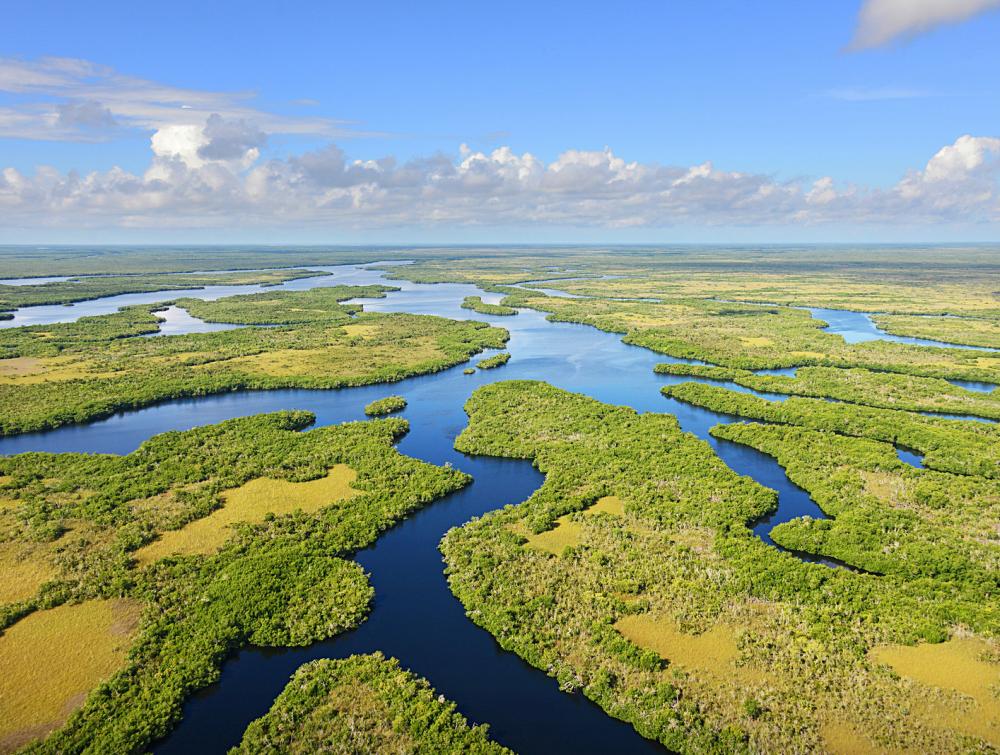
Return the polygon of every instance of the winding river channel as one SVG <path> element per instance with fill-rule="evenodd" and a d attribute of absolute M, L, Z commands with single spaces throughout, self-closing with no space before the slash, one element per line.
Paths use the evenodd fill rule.
<path fill-rule="evenodd" d="M 128 453 L 153 435 L 263 412 L 299 408 L 315 412 L 317 426 L 364 418 L 363 406 L 390 393 L 404 396 L 409 404 L 402 415 L 412 428 L 397 446 L 402 453 L 439 465 L 448 463 L 474 476 L 474 483 L 410 516 L 355 557 L 371 577 L 376 594 L 371 613 L 358 629 L 324 642 L 293 649 L 245 649 L 225 662 L 220 681 L 189 699 L 179 726 L 153 749 L 162 753 L 221 752 L 238 743 L 247 724 L 267 711 L 296 668 L 310 660 L 379 650 L 428 680 L 473 722 L 489 724 L 494 739 L 520 753 L 662 752 L 662 747 L 639 736 L 629 725 L 611 718 L 581 695 L 560 693 L 556 681 L 500 648 L 489 634 L 472 623 L 448 589 L 437 545 L 447 530 L 492 510 L 525 500 L 544 480 L 529 462 L 462 455 L 453 449 L 454 439 L 467 423 L 462 405 L 477 387 L 499 380 L 533 379 L 642 412 L 674 413 L 683 429 L 707 441 L 728 466 L 779 492 L 778 509 L 753 527 L 754 533 L 773 546 L 769 533 L 776 524 L 804 515 L 825 517 L 805 491 L 792 484 L 773 458 L 746 447 L 710 437 L 711 426 L 736 419 L 662 397 L 660 386 L 692 379 L 655 374 L 652 367 L 670 359 L 588 326 L 548 322 L 542 313 L 527 309 L 512 317 L 484 316 L 459 307 L 464 296 L 479 295 L 491 303 L 500 299 L 470 285 L 414 283 L 385 279 L 382 272 L 356 265 L 321 268 L 334 275 L 293 281 L 276 288 L 299 290 L 316 286 L 384 283 L 402 288 L 383 299 L 361 299 L 367 311 L 410 312 L 489 322 L 509 329 L 511 361 L 502 368 L 463 375 L 466 363 L 438 373 L 388 384 L 338 390 L 286 390 L 246 392 L 171 401 L 90 423 L 46 432 L 0 438 L 2 455 L 31 451 Z M 18 313 L 21 324 L 104 313 L 124 303 L 152 303 L 178 297 L 229 295 L 257 290 L 254 286 L 226 287 L 224 295 L 214 290 L 146 294 L 78 303 L 69 317 L 65 307 Z M 205 324 L 181 311 L 171 312 L 165 330 L 175 333 L 199 331 Z M 754 392 L 734 384 L 723 383 L 734 391 Z M 758 394 L 775 401 L 785 396 Z"/>

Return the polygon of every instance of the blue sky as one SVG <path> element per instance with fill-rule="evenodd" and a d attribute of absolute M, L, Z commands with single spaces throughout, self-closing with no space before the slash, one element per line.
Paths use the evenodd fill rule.
<path fill-rule="evenodd" d="M 997 239 L 1000 220 L 998 198 L 1000 14 L 990 0 L 829 2 L 443 3 L 289 3 L 281 7 L 226 2 L 78 3 L 11 2 L 5 10 L 0 81 L 0 240 L 66 240 L 73 235 L 133 240 L 179 238 L 341 241 L 595 239 L 600 240 Z M 949 145 L 954 149 L 933 170 L 927 163 Z M 470 174 L 461 163 L 481 153 L 485 157 Z M 826 200 L 806 200 L 818 180 Z M 557 164 L 570 151 L 573 174 Z M 216 137 L 202 135 L 213 113 Z M 899 185 L 915 172 L 920 181 Z"/>

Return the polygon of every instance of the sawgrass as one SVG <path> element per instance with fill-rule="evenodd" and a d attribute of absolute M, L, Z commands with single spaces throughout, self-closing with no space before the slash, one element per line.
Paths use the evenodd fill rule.
<path fill-rule="evenodd" d="M 110 373 L 101 373 L 92 369 L 92 364 L 85 360 L 70 356 L 41 358 L 31 357 L 17 357 L 0 360 L 0 384 L 28 385 L 45 382 L 57 382 L 84 378 L 106 376 Z"/>
<path fill-rule="evenodd" d="M 894 645 L 874 648 L 868 655 L 874 663 L 888 665 L 899 675 L 925 686 L 957 693 L 965 699 L 957 702 L 950 700 L 939 703 L 915 700 L 930 721 L 945 727 L 952 727 L 983 739 L 1000 748 L 1000 662 L 998 658 L 998 646 L 976 637 L 958 637 L 939 644 L 922 644 L 915 646 Z"/>
<path fill-rule="evenodd" d="M 365 338 L 377 335 L 379 330 L 379 325 L 352 323 L 342 326 L 342 330 L 351 338 Z"/>
<path fill-rule="evenodd" d="M 166 532 L 157 540 L 138 550 L 135 555 L 138 562 L 145 565 L 171 555 L 211 554 L 217 551 L 230 537 L 236 524 L 262 522 L 270 515 L 282 515 L 298 510 L 308 513 L 313 513 L 333 503 L 362 494 L 351 486 L 358 475 L 345 464 L 338 464 L 323 478 L 306 482 L 290 482 L 286 480 L 263 478 L 255 479 L 239 487 L 223 493 L 224 506 L 180 529 Z"/>
<path fill-rule="evenodd" d="M 761 336 L 759 337 L 744 337 L 740 339 L 741 344 L 748 347 L 763 347 L 772 346 L 774 342 L 771 338 Z"/>
<path fill-rule="evenodd" d="M 566 515 L 556 519 L 556 526 L 552 529 L 539 533 L 526 535 L 528 545 L 557 555 L 563 552 L 566 547 L 579 545 L 583 529 L 581 523 L 572 519 L 572 515 Z M 582 512 L 583 516 L 596 513 L 605 513 L 613 515 L 622 515 L 624 511 L 624 503 L 618 496 L 606 496 L 599 499 L 591 506 Z"/>
<path fill-rule="evenodd" d="M 32 597 L 45 582 L 54 578 L 58 570 L 46 560 L 24 554 L 24 546 L 13 542 L 0 543 L 0 604 L 21 601 Z"/>
<path fill-rule="evenodd" d="M 733 665 L 739 656 L 735 630 L 719 622 L 703 633 L 696 635 L 683 632 L 675 621 L 667 616 L 654 616 L 649 614 L 626 615 L 613 624 L 621 634 L 640 647 L 648 648 L 673 664 L 695 671 L 706 672 L 725 678 L 746 670 Z"/>
<path fill-rule="evenodd" d="M 820 726 L 819 733 L 829 752 L 847 755 L 876 755 L 885 751 L 875 746 L 868 738 L 861 734 L 849 723 L 842 721 L 828 721 Z"/>
<path fill-rule="evenodd" d="M 620 515 L 624 514 L 624 503 L 620 497 L 616 496 L 604 496 L 596 501 L 594 505 L 588 508 L 585 513 L 605 513 L 615 515 Z"/>
<path fill-rule="evenodd" d="M 556 526 L 552 529 L 541 533 L 529 535 L 526 540 L 528 545 L 557 555 L 563 552 L 566 547 L 578 545 L 582 532 L 582 525 L 566 516 L 556 520 Z"/>
<path fill-rule="evenodd" d="M 73 605 L 65 605 L 33 613 L 6 630 L 0 638 L 0 745 L 0 751 L 10 751 L 57 728 L 80 706 L 90 690 L 125 666 L 131 639 L 138 624 L 141 606 L 135 601 L 119 600 L 93 600 Z"/>

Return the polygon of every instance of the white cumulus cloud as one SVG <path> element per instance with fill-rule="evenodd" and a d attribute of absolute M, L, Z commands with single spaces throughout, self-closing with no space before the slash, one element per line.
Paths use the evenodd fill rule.
<path fill-rule="evenodd" d="M 404 161 L 388 156 L 379 159 L 353 160 L 336 144 L 280 159 L 262 160 L 258 149 L 265 136 L 251 121 L 212 114 L 200 124 L 172 124 L 158 129 L 151 138 L 151 163 L 141 175 L 117 168 L 80 175 L 43 166 L 28 174 L 9 167 L 0 172 L 0 228 L 105 227 L 178 228 L 321 228 L 340 229 L 502 227 L 667 227 L 679 225 L 742 226 L 849 224 L 929 225 L 962 222 L 1000 224 L 1000 137 L 964 135 L 886 189 L 841 184 L 829 177 L 781 182 L 771 175 L 721 170 L 711 163 L 677 166 L 627 160 L 612 150 L 568 150 L 550 161 L 505 147 L 483 152 L 462 145 L 455 155 L 435 154 Z"/>

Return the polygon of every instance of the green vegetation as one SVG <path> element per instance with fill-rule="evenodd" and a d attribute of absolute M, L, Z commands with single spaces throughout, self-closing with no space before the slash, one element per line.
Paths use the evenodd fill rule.
<path fill-rule="evenodd" d="M 491 369 L 505 365 L 510 360 L 510 354 L 506 352 L 503 352 L 479 361 L 476 366 L 481 369 Z"/>
<path fill-rule="evenodd" d="M 346 286 L 340 285 L 310 289 L 305 291 L 285 291 L 231 296 L 211 301 L 196 299 L 180 299 L 175 303 L 196 317 L 211 322 L 251 325 L 292 325 L 310 323 L 345 323 L 351 316 L 363 311 L 360 304 L 343 304 L 346 300 L 354 298 L 384 298 L 387 292 L 395 291 L 399 288 L 376 285 L 372 286 Z"/>
<path fill-rule="evenodd" d="M 306 645 L 357 625 L 365 615 L 373 593 L 361 568 L 345 559 L 409 513 L 466 484 L 470 478 L 457 471 L 439 468 L 399 455 L 392 444 L 408 428 L 404 420 L 388 419 L 301 431 L 314 418 L 306 412 L 284 412 L 229 421 L 222 424 L 156 436 L 128 456 L 35 453 L 0 458 L 1 494 L 11 502 L 0 510 L 0 538 L 25 547 L 21 557 L 54 563 L 57 573 L 29 598 L 0 607 L 0 625 L 11 629 L 41 609 L 97 598 L 126 598 L 143 604 L 143 616 L 123 669 L 91 691 L 80 711 L 36 749 L 47 752 L 138 751 L 167 732 L 179 716 L 181 703 L 193 691 L 217 680 L 221 661 L 241 646 Z M 357 474 L 351 485 L 358 494 L 346 498 L 331 494 L 329 505 L 232 524 L 230 536 L 216 553 L 167 557 L 140 568 L 133 556 L 140 547 L 230 504 L 226 494 L 262 477 L 298 483 L 324 478 L 337 465 L 346 465 Z M 6 698 L 0 701 L 0 720 L 9 718 Z M 10 633 L 0 636 L 1 655 Z"/>
<path fill-rule="evenodd" d="M 774 303 L 786 306 L 810 306 L 884 313 L 970 316 L 993 320 L 1000 317 L 995 281 L 1000 272 L 995 246 L 946 247 L 942 246 L 892 247 L 820 245 L 801 247 L 761 246 L 705 247 L 662 246 L 658 247 L 525 249 L 481 249 L 463 250 L 444 259 L 434 259 L 434 251 L 413 250 L 416 264 L 395 270 L 394 275 L 424 282 L 469 282 L 477 285 L 508 284 L 540 279 L 566 279 L 548 285 L 577 295 L 628 298 L 705 299 Z"/>
<path fill-rule="evenodd" d="M 0 330 L 0 365 L 5 360 L 19 357 L 58 356 L 64 352 L 73 353 L 84 349 L 89 345 L 102 347 L 116 340 L 159 332 L 159 320 L 153 312 L 160 307 L 129 306 L 111 314 L 81 318 L 74 322 L 20 327 Z M 0 375 L 5 371 L 0 366 Z"/>
<path fill-rule="evenodd" d="M 1000 265 L 992 248 L 837 248 L 640 248 L 605 250 L 512 250 L 506 259 L 471 252 L 462 260 L 421 259 L 416 264 L 393 270 L 392 275 L 412 280 L 465 282 L 508 294 L 501 304 L 514 307 L 528 306 L 552 313 L 553 319 L 584 323 L 627 336 L 624 340 L 682 358 L 693 358 L 744 370 L 810 365 L 881 370 L 934 377 L 995 381 L 1000 377 L 998 356 L 880 342 L 847 345 L 837 336 L 820 331 L 821 323 L 795 307 L 824 307 L 882 313 L 874 321 L 893 333 L 996 348 L 1000 345 L 1000 305 L 995 294 Z M 554 280 L 547 285 L 588 299 L 558 299 L 507 285 L 536 279 Z"/>
<path fill-rule="evenodd" d="M 188 274 L 173 273 L 142 275 L 110 275 L 94 277 L 74 278 L 67 281 L 30 285 L 9 286 L 0 284 L 0 311 L 29 306 L 65 304 L 110 296 L 171 290 L 198 289 L 215 285 L 238 285 L 259 284 L 270 286 L 301 278 L 330 275 L 326 272 L 292 269 L 236 272 Z"/>
<path fill-rule="evenodd" d="M 774 493 L 730 471 L 704 442 L 682 432 L 670 415 L 640 414 L 531 382 L 507 382 L 479 388 L 466 406 L 471 422 L 455 444 L 462 452 L 531 459 L 546 476 L 544 485 L 524 504 L 505 508 L 450 532 L 442 543 L 451 587 L 474 621 L 489 630 L 504 647 L 554 676 L 565 690 L 580 690 L 611 714 L 629 721 L 642 733 L 682 752 L 814 750 L 833 747 L 846 726 L 869 747 L 956 751 L 985 746 L 979 734 L 932 712 L 957 702 L 940 688 L 916 687 L 867 655 L 874 647 L 946 638 L 957 625 L 979 636 L 996 652 L 999 627 L 996 606 L 998 545 L 994 528 L 1000 491 L 993 480 L 916 470 L 898 461 L 890 444 L 797 428 L 734 425 L 715 428 L 715 434 L 776 452 L 794 480 L 809 487 L 834 520 L 796 520 L 774 530 L 775 540 L 881 571 L 877 576 L 809 563 L 762 543 L 747 526 L 774 506 Z M 532 546 L 538 533 L 557 532 L 569 522 L 575 527 L 555 548 Z M 608 511 L 594 503 L 615 495 L 625 504 Z"/>
<path fill-rule="evenodd" d="M 255 524 L 277 515 L 289 514 L 300 511 L 310 515 L 338 501 L 360 495 L 361 491 L 351 487 L 357 476 L 351 468 L 339 463 L 329 470 L 327 476 L 304 482 L 291 482 L 286 480 L 269 478 L 256 478 L 238 487 L 220 494 L 223 505 L 205 516 L 188 523 L 181 528 L 164 532 L 157 539 L 134 552 L 137 563 L 145 565 L 171 555 L 212 554 L 218 551 L 233 534 L 235 528 L 242 524 Z"/>
<path fill-rule="evenodd" d="M 958 474 L 975 475 L 995 479 L 1000 477 L 1000 429 L 994 425 L 962 420 L 949 420 L 923 416 L 904 411 L 880 409 L 843 403 L 834 403 L 812 398 L 791 398 L 783 402 L 770 402 L 754 396 L 699 383 L 684 383 L 661 389 L 665 395 L 724 414 L 775 423 L 797 425 L 808 428 L 883 441 L 900 447 L 917 451 L 924 455 L 923 463 L 929 468 Z"/>
<path fill-rule="evenodd" d="M 875 324 L 887 332 L 895 335 L 912 336 L 951 343 L 955 343 L 996 349 L 1000 349 L 1000 319 L 986 319 L 966 317 L 887 315 L 880 314 L 873 317 Z"/>
<path fill-rule="evenodd" d="M 715 380 L 731 380 L 739 385 L 763 392 L 825 398 L 883 408 L 971 415 L 1000 420 L 1000 392 L 986 393 L 966 390 L 939 378 L 929 378 L 859 369 L 845 369 L 818 367 L 803 367 L 798 369 L 795 377 L 756 374 L 746 370 L 698 365 L 678 364 L 659 364 L 655 370 L 661 374 L 687 375 Z"/>
<path fill-rule="evenodd" d="M 302 318 L 297 324 L 148 339 L 122 337 L 147 328 L 156 318 L 140 308 L 65 325 L 36 326 L 0 331 L 0 405 L 6 409 L 0 417 L 0 433 L 8 434 L 42 429 L 103 417 L 121 409 L 138 408 L 160 400 L 240 390 L 286 388 L 333 388 L 395 381 L 452 367 L 484 349 L 501 347 L 507 340 L 507 331 L 482 323 L 408 314 L 350 314 L 356 309 L 336 302 L 373 291 L 346 286 L 302 292 L 284 292 L 197 303 L 185 302 L 195 313 L 212 318 L 239 320 L 254 312 L 260 320 Z M 89 340 L 78 336 L 89 332 Z"/>
<path fill-rule="evenodd" d="M 381 297 L 392 288 L 379 286 L 336 286 L 299 292 L 281 291 L 264 294 L 241 295 L 210 301 L 195 299 L 181 299 L 176 302 L 194 316 L 213 322 L 253 325 L 347 324 L 361 309 L 360 305 L 346 305 L 341 302 L 360 296 Z M 129 306 L 107 315 L 80 318 L 77 322 L 30 326 L 0 330 L 0 359 L 22 357 L 45 357 L 86 352 L 85 344 L 98 344 L 157 332 L 159 328 L 155 312 L 173 302 L 164 302 L 153 306 Z"/>
<path fill-rule="evenodd" d="M 826 324 L 800 309 L 727 303 L 704 299 L 678 298 L 659 301 L 623 301 L 616 298 L 584 299 L 557 298 L 525 291 L 504 298 L 504 304 L 548 311 L 552 320 L 587 324 L 609 332 L 624 333 L 623 341 L 680 359 L 695 359 L 730 368 L 753 370 L 805 366 L 860 368 L 929 377 L 1000 382 L 1000 353 L 915 346 L 882 340 L 847 345 L 841 337 L 821 330 Z M 601 283 L 620 284 L 619 279 Z"/>
<path fill-rule="evenodd" d="M 364 407 L 365 414 L 369 416 L 380 416 L 389 414 L 403 410 L 407 405 L 406 400 L 400 396 L 393 395 L 388 397 L 371 402 Z"/>
<path fill-rule="evenodd" d="M 848 344 L 798 306 L 876 311 L 875 322 L 892 333 L 995 348 L 1000 346 L 999 264 L 992 249 L 768 249 L 637 249 L 198 250 L 160 259 L 144 250 L 16 251 L 7 274 L 125 272 L 34 287 L 0 287 L 0 308 L 199 282 L 277 282 L 315 264 L 409 257 L 417 264 L 391 268 L 391 278 L 471 283 L 506 298 L 497 306 L 469 296 L 461 306 L 490 315 L 514 314 L 522 306 L 622 335 L 624 342 L 707 364 L 658 366 L 661 373 L 732 382 L 750 389 L 793 396 L 779 403 L 693 381 L 664 388 L 664 395 L 746 421 L 712 427 L 714 438 L 772 456 L 829 517 L 786 521 L 769 533 L 784 549 L 839 560 L 859 570 L 832 569 L 765 544 L 749 527 L 776 506 L 775 493 L 737 474 L 667 414 L 639 414 L 530 381 L 479 388 L 467 404 L 471 424 L 455 443 L 461 452 L 531 459 L 547 478 L 532 498 L 449 531 L 442 544 L 450 585 L 470 616 L 507 648 L 651 737 L 681 752 L 846 751 L 978 752 L 1000 747 L 996 691 L 1000 682 L 1000 426 L 921 415 L 930 412 L 1000 419 L 1000 392 L 965 391 L 947 380 L 1000 381 L 1000 353 L 879 342 Z M 309 415 L 285 413 L 159 436 L 126 457 L 33 454 L 0 460 L 1 658 L 23 658 L 27 627 L 118 601 L 143 615 L 95 671 L 29 694 L 17 667 L 0 702 L 4 741 L 23 742 L 62 725 L 37 751 L 140 750 L 172 726 L 187 695 L 216 678 L 222 658 L 245 644 L 302 645 L 357 625 L 373 596 L 365 576 L 349 556 L 407 513 L 467 482 L 466 476 L 404 458 L 390 446 L 407 425 L 397 418 L 304 432 Z M 75 323 L 0 330 L 0 433 L 53 427 L 168 398 L 257 388 L 334 387 L 391 381 L 456 365 L 507 340 L 503 329 L 416 315 L 367 314 L 347 300 L 384 295 L 390 287 L 337 287 L 175 302 L 205 320 L 249 326 L 226 332 L 144 339 L 157 330 L 156 307 L 135 307 Z M 377 655 L 308 664 L 243 741 L 242 751 L 500 750 L 421 681 Z M 106 610 L 99 621 L 57 621 L 56 646 L 107 641 Z M 180 277 L 175 271 L 251 266 L 295 269 Z M 556 298 L 514 285 L 540 279 L 581 298 Z M 897 447 L 922 453 L 924 470 L 900 462 Z M 71 718 L 66 695 L 91 692 Z M 485 369 L 507 363 L 504 352 L 478 362 Z M 795 378 L 753 371 L 797 367 Z"/>
<path fill-rule="evenodd" d="M 502 755 L 511 752 L 489 740 L 486 726 L 470 727 L 455 705 L 437 696 L 427 681 L 401 669 L 398 661 L 375 655 L 358 655 L 342 660 L 318 660 L 301 667 L 275 702 L 269 713 L 251 724 L 234 754 L 339 752 L 346 753 L 400 752 L 432 755 L 449 752 Z"/>
<path fill-rule="evenodd" d="M 944 643 L 915 646 L 892 646 L 877 648 L 870 655 L 874 662 L 886 665 L 901 676 L 921 685 L 940 690 L 946 695 L 964 703 L 956 710 L 945 706 L 931 707 L 927 714 L 972 735 L 994 743 L 1000 738 L 997 731 L 1000 726 L 1000 699 L 995 692 L 996 686 L 1000 681 L 1000 665 L 990 659 L 995 657 L 994 648 L 979 638 L 956 638 Z"/>
<path fill-rule="evenodd" d="M 40 277 L 58 275 L 111 275 L 240 270 L 249 271 L 262 269 L 362 263 L 374 260 L 370 252 L 339 248 L 249 248 L 242 246 L 177 247 L 161 246 L 147 246 L 139 248 L 102 246 L 94 247 L 46 247 L 0 246 L 6 277 Z M 377 258 L 381 260 L 411 259 L 423 256 L 419 251 L 412 253 L 381 249 Z"/>
<path fill-rule="evenodd" d="M 475 311 L 481 314 L 503 316 L 512 316 L 517 314 L 517 310 L 511 307 L 497 304 L 491 304 L 484 302 L 480 296 L 470 296 L 464 298 L 461 304 L 461 307 Z"/>
<path fill-rule="evenodd" d="M 993 526 L 1000 518 L 1000 481 L 915 469 L 899 461 L 891 444 L 798 427 L 750 423 L 717 426 L 712 432 L 716 437 L 747 445 L 775 457 L 793 482 L 809 492 L 831 519 L 819 520 L 804 518 L 777 526 L 771 533 L 773 540 L 792 549 L 830 556 L 880 574 L 897 576 L 915 582 L 924 580 L 928 591 L 941 591 L 941 597 L 960 597 L 964 600 L 989 602 L 1000 587 L 1000 535 Z"/>

